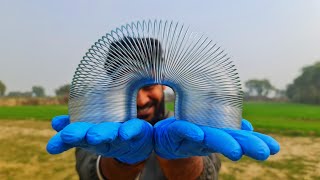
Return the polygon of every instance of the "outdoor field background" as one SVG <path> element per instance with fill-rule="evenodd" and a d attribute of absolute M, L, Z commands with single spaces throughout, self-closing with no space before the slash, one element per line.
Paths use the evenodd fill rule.
<path fill-rule="evenodd" d="M 266 162 L 261 162 L 244 157 L 239 161 L 233 162 L 221 156 L 222 162 L 222 167 L 220 173 L 220 179 L 320 179 L 320 106 L 286 103 L 246 102 L 244 106 L 243 118 L 248 119 L 254 126 L 256 131 L 262 132 L 271 135 L 280 142 L 281 150 L 277 155 L 270 157 Z M 0 107 L 0 150 L 1 154 L 0 159 L 0 179 L 78 179 L 75 169 L 74 154 L 74 150 L 67 151 L 59 155 L 50 155 L 45 151 L 46 144 L 50 137 L 56 133 L 51 128 L 50 119 L 56 115 L 67 114 L 67 106 L 63 105 L 57 105 L 55 106 L 28 106 Z M 174 105 L 168 102 L 167 107 L 172 110 Z"/>

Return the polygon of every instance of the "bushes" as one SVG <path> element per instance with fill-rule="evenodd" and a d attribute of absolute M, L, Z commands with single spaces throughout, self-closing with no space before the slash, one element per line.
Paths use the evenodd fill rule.
<path fill-rule="evenodd" d="M 0 100 L 0 106 L 13 106 L 32 105 L 66 105 L 68 102 L 68 97 L 64 96 L 60 96 L 62 97 L 46 97 L 42 98 L 34 97 L 1 97 Z"/>

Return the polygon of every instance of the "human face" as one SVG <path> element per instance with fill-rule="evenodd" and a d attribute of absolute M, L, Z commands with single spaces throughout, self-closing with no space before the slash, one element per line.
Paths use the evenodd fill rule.
<path fill-rule="evenodd" d="M 138 91 L 137 98 L 137 116 L 139 119 L 143 119 L 147 121 L 152 123 L 157 117 L 161 112 L 159 112 L 161 107 L 160 106 L 163 100 L 164 93 L 163 92 L 166 87 L 167 86 L 159 85 L 149 85 L 151 86 L 146 86 L 142 88 Z"/>

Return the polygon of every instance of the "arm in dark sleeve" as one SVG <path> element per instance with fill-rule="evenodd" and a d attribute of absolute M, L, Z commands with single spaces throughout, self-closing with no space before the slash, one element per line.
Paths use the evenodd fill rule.
<path fill-rule="evenodd" d="M 98 157 L 96 154 L 92 153 L 89 152 L 80 148 L 76 148 L 75 154 L 76 158 L 76 169 L 80 180 L 97 180 L 99 179 L 97 173 L 96 165 L 97 157 Z"/>
<path fill-rule="evenodd" d="M 218 179 L 218 176 L 221 165 L 221 162 L 217 154 L 211 154 L 211 155 L 203 157 L 203 162 L 204 164 L 203 171 L 198 179 L 199 180 L 214 180 Z"/>

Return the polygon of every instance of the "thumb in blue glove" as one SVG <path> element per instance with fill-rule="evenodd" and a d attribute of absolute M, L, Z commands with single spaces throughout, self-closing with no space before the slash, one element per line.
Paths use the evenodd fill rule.
<path fill-rule="evenodd" d="M 56 131 L 58 132 L 62 130 L 65 127 L 70 124 L 70 116 L 68 115 L 59 115 L 61 116 L 57 116 L 52 119 L 51 124 L 52 128 Z"/>

